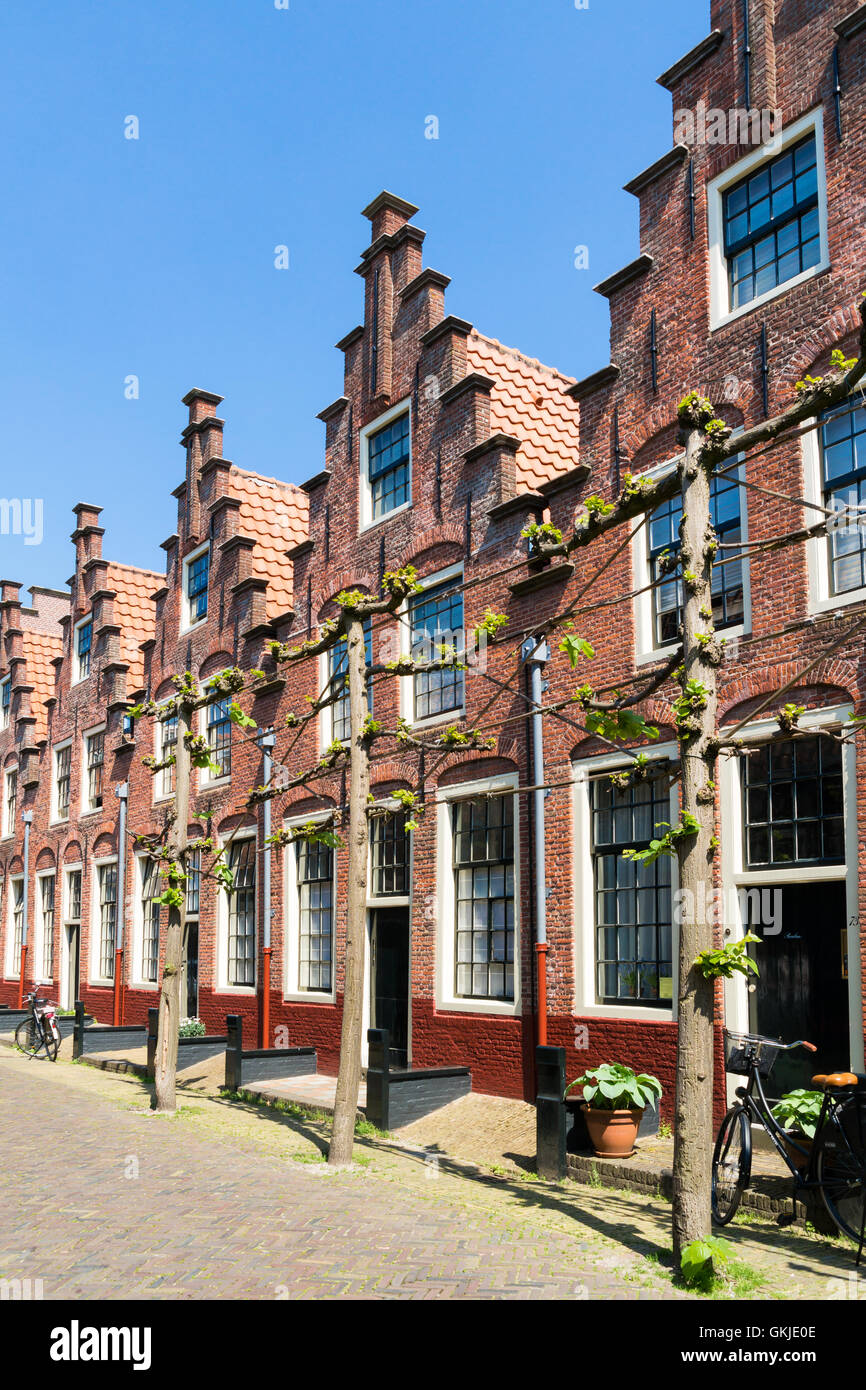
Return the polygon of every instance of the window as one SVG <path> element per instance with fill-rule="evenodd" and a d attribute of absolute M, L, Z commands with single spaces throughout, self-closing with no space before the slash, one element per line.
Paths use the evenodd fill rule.
<path fill-rule="evenodd" d="M 82 874 L 80 869 L 67 870 L 67 901 L 66 922 L 70 924 L 79 924 L 81 919 L 81 906 Z"/>
<path fill-rule="evenodd" d="M 623 858 L 623 850 L 647 848 L 657 825 L 671 820 L 670 796 L 665 777 L 647 778 L 623 790 L 615 787 L 607 777 L 594 779 L 591 785 L 592 843 L 595 902 L 597 981 L 597 998 L 600 1003 L 668 1004 L 673 998 L 670 859 L 662 854 L 653 865 L 643 865 Z"/>
<path fill-rule="evenodd" d="M 344 742 L 350 737 L 350 703 L 348 685 L 348 660 L 347 643 L 345 637 L 339 640 L 331 650 L 329 656 L 332 681 L 331 692 L 335 701 L 331 708 L 331 718 L 332 740 Z M 364 620 L 365 660 L 368 667 L 372 664 L 372 619 L 368 618 Z M 373 692 L 369 677 L 367 683 L 367 701 L 368 713 L 373 714 Z"/>
<path fill-rule="evenodd" d="M 20 970 L 23 941 L 24 901 L 24 882 L 23 878 L 12 879 L 11 886 L 11 897 L 10 902 L 12 918 L 12 952 L 11 971 L 17 975 Z"/>
<path fill-rule="evenodd" d="M 184 563 L 186 626 L 192 626 L 205 619 L 208 611 L 209 548 L 206 548 L 187 558 Z"/>
<path fill-rule="evenodd" d="M 86 619 L 75 628 L 75 681 L 79 682 L 89 676 L 91 671 L 92 641 L 93 630 L 92 619 Z"/>
<path fill-rule="evenodd" d="M 6 772 L 5 779 L 3 815 L 3 834 L 7 837 L 14 835 L 15 831 L 17 808 L 17 769 L 13 769 Z"/>
<path fill-rule="evenodd" d="M 734 310 L 819 264 L 821 257 L 816 140 L 814 132 L 724 193 L 724 234 L 730 293 L 730 307 Z"/>
<path fill-rule="evenodd" d="M 0 684 L 0 729 L 4 729 L 9 726 L 11 714 L 11 677 L 6 677 Z"/>
<path fill-rule="evenodd" d="M 844 825 L 841 746 L 828 738 L 814 737 L 762 744 L 744 760 L 743 779 L 744 796 L 745 856 L 747 868 L 787 866 L 798 864 L 836 864 L 845 862 Z"/>
<path fill-rule="evenodd" d="M 54 943 L 54 916 L 55 874 L 44 874 L 40 880 L 40 903 L 42 934 L 42 973 L 46 979 L 53 979 Z"/>
<path fill-rule="evenodd" d="M 109 980 L 114 978 L 115 960 L 115 944 L 117 901 L 117 867 L 115 863 L 98 865 L 99 915 L 99 978 Z"/>
<path fill-rule="evenodd" d="M 175 758 L 178 732 L 178 724 L 177 715 L 157 723 L 158 739 L 158 762 L 163 763 L 170 759 Z M 164 797 L 173 795 L 176 785 L 176 764 L 172 761 L 169 765 L 162 768 L 159 774 L 159 794 Z"/>
<path fill-rule="evenodd" d="M 409 891 L 409 858 L 408 854 L 409 836 L 405 828 L 406 816 L 404 812 L 393 812 L 388 814 L 376 815 L 371 819 L 370 829 L 371 851 L 371 897 L 376 898 L 407 896 Z"/>
<path fill-rule="evenodd" d="M 56 750 L 55 755 L 55 781 L 56 819 L 63 821 L 68 820 L 70 803 L 71 760 L 72 745 L 68 744 Z"/>
<path fill-rule="evenodd" d="M 192 918 L 197 920 L 199 916 L 200 904 L 201 858 L 201 849 L 190 849 L 186 857 L 186 915 L 187 921 Z"/>
<path fill-rule="evenodd" d="M 296 845 L 299 910 L 299 955 L 298 990 L 313 992 L 330 992 L 332 985 L 333 897 L 333 850 L 326 844 L 299 840 Z"/>
<path fill-rule="evenodd" d="M 726 562 L 714 567 L 712 581 L 712 602 L 714 626 L 718 629 L 742 623 L 745 609 L 744 586 L 744 564 L 735 551 L 722 551 L 718 558 Z M 677 554 L 680 547 L 679 529 L 682 518 L 682 497 L 673 497 L 653 512 L 648 525 L 648 538 L 651 580 L 656 581 L 662 577 L 661 560 L 664 554 Z M 719 541 L 729 545 L 742 540 L 740 488 L 733 475 L 721 475 L 711 479 L 711 516 Z M 661 647 L 677 641 L 683 616 L 682 579 L 672 574 L 670 581 L 653 590 L 653 644 Z"/>
<path fill-rule="evenodd" d="M 207 779 L 211 781 L 229 777 L 231 772 L 231 722 L 229 712 L 230 698 L 212 702 L 206 709 L 206 735 L 211 757 L 218 769 L 207 773 Z"/>
<path fill-rule="evenodd" d="M 371 521 L 376 521 L 410 501 L 410 416 L 407 410 L 388 424 L 367 436 L 367 472 Z"/>
<path fill-rule="evenodd" d="M 162 892 L 158 861 L 145 857 L 142 861 L 142 942 L 141 979 L 147 982 L 156 982 L 158 969 L 161 905 L 157 900 Z"/>
<path fill-rule="evenodd" d="M 866 408 L 852 409 L 849 401 L 823 415 L 820 434 L 823 498 L 824 505 L 836 513 L 828 536 L 830 593 L 843 594 L 866 586 L 866 514 L 859 509 L 866 506 Z"/>
<path fill-rule="evenodd" d="M 228 983 L 232 986 L 252 986 L 255 982 L 255 917 L 256 875 L 255 840 L 251 838 L 233 844 L 229 857 L 229 866 L 233 875 L 234 885 L 229 895 L 228 967 Z"/>
<path fill-rule="evenodd" d="M 452 807 L 453 845 L 456 910 L 456 996 L 464 998 L 514 1000 L 514 905 L 513 796 L 501 795 L 461 801 Z"/>
<path fill-rule="evenodd" d="M 415 596 L 410 602 L 411 652 L 414 661 L 432 661 L 442 658 L 441 647 L 453 648 L 457 654 L 455 664 L 438 670 L 416 672 L 413 678 L 413 717 L 415 722 L 437 717 L 447 712 L 462 709 L 464 701 L 464 673 L 456 664 L 464 652 L 462 576 L 456 575 L 442 583 L 432 586 Z"/>
<path fill-rule="evenodd" d="M 101 808 L 103 803 L 104 742 L 105 738 L 105 730 L 99 730 L 85 736 L 86 787 L 87 787 L 85 811 L 92 812 Z"/>

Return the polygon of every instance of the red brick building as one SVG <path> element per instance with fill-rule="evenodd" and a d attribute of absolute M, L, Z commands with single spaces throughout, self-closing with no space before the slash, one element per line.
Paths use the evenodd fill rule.
<path fill-rule="evenodd" d="M 165 753 L 173 727 L 127 717 L 139 694 L 164 699 L 178 670 L 206 678 L 229 664 L 272 671 L 266 643 L 303 640 L 331 615 L 340 589 L 377 590 L 384 571 L 411 562 L 425 586 L 401 616 L 371 626 L 370 655 L 377 665 L 445 634 L 470 633 L 488 608 L 509 615 L 508 637 L 465 672 L 371 677 L 372 714 L 390 729 L 399 717 L 430 733 L 450 724 L 496 732 L 489 754 L 426 756 L 375 745 L 372 795 L 387 810 L 395 789 L 424 787 L 424 815 L 408 835 L 396 813 L 371 820 L 367 1023 L 390 1027 L 396 1049 L 415 1065 L 469 1064 L 477 1090 L 530 1096 L 537 1023 L 531 747 L 522 636 L 586 592 L 577 626 L 598 652 L 586 676 L 597 688 L 659 671 L 679 626 L 676 582 L 652 588 L 660 553 L 678 542 L 675 504 L 635 529 L 542 570 L 529 563 L 522 529 L 544 519 L 569 532 L 587 494 L 617 495 L 628 472 L 670 468 L 677 458 L 676 406 L 688 388 L 708 394 L 732 426 L 749 426 L 788 403 L 796 381 L 854 346 L 864 257 L 866 6 L 749 0 L 747 35 L 742 4 L 713 0 L 710 35 L 659 80 L 671 91 L 676 145 L 628 186 L 641 202 L 639 258 L 597 287 L 611 302 L 610 366 L 577 383 L 445 314 L 446 276 L 424 267 L 413 205 L 384 193 L 366 209 L 372 236 L 357 268 L 364 285 L 364 322 L 344 337 L 344 391 L 325 411 L 325 467 L 300 487 L 244 470 L 223 458 L 219 396 L 191 391 L 176 534 L 167 539 L 164 577 L 103 560 L 98 508 L 78 506 L 71 595 L 38 590 L 23 609 L 16 584 L 4 583 L 0 637 L 0 760 L 3 788 L 0 1002 L 16 999 L 26 920 L 26 978 L 49 978 L 64 1004 L 79 996 L 101 1020 L 141 1021 L 155 999 L 163 934 L 155 887 L 131 837 L 160 828 L 172 795 L 171 772 L 151 775 L 140 759 Z M 719 705 L 728 728 L 752 713 L 756 756 L 720 768 L 717 891 L 724 894 L 720 928 L 735 938 L 760 911 L 762 975 L 755 994 L 735 982 L 720 1002 L 730 1025 L 816 1039 L 827 1062 L 863 1066 L 864 949 L 860 925 L 863 752 L 822 739 L 780 740 L 772 715 L 785 700 L 807 706 L 802 726 L 833 724 L 864 704 L 863 635 L 838 643 L 866 600 L 866 551 L 859 528 L 752 558 L 736 548 L 817 519 L 801 501 L 834 508 L 866 498 L 866 416 L 847 410 L 775 451 L 744 460 L 739 480 L 715 485 L 715 518 L 727 563 L 718 569 L 715 620 L 728 639 Z M 664 771 L 676 756 L 669 685 L 655 692 L 646 711 L 659 727 L 659 776 L 625 793 L 609 782 L 624 756 L 584 732 L 578 710 L 544 718 L 549 1040 L 568 1047 L 572 1067 L 618 1059 L 657 1073 L 671 1095 L 675 1044 L 675 888 L 667 860 L 636 877 L 621 851 L 647 842 L 655 822 L 676 819 L 676 793 Z M 216 1028 L 233 1011 L 261 1029 L 264 927 L 272 943 L 270 1024 L 335 1068 L 339 1040 L 345 907 L 343 850 L 266 850 L 262 808 L 246 804 L 262 777 L 262 751 L 215 705 L 201 723 L 222 775 L 195 777 L 191 824 L 229 841 L 236 891 L 220 893 L 206 873 L 190 877 L 185 972 L 188 1008 Z M 285 727 L 339 670 L 339 654 L 274 672 L 250 712 L 276 735 L 276 760 L 294 776 L 346 732 L 340 703 L 297 733 Z M 271 802 L 274 826 L 339 814 L 347 793 L 340 773 Z M 548 702 L 569 694 L 576 678 L 556 650 L 547 666 Z M 769 125 L 739 119 L 746 106 L 777 115 Z M 128 788 L 125 845 L 120 846 L 121 788 Z M 263 902 L 264 856 L 270 855 L 271 900 Z M 25 883 L 23 813 L 32 812 Z M 762 702 L 793 680 L 781 701 Z"/>

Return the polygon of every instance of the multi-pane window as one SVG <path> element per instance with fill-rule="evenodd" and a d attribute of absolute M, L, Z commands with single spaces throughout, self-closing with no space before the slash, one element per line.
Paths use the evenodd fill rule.
<path fill-rule="evenodd" d="M 192 849 L 187 852 L 185 869 L 186 875 L 186 915 L 188 921 L 191 917 L 197 920 L 199 915 L 201 870 L 201 849 Z"/>
<path fill-rule="evenodd" d="M 157 861 L 149 858 L 142 861 L 142 980 L 153 983 L 157 980 L 161 907 L 157 900 L 163 891 Z"/>
<path fill-rule="evenodd" d="M 117 867 L 115 863 L 98 865 L 99 923 L 100 979 L 113 979 L 115 968 L 115 948 L 117 905 Z"/>
<path fill-rule="evenodd" d="M 721 550 L 712 575 L 712 605 L 714 626 L 718 629 L 741 623 L 744 617 L 744 562 L 736 550 Z M 678 554 L 681 545 L 679 530 L 683 512 L 681 496 L 675 496 L 653 511 L 648 528 L 651 578 L 655 582 L 663 577 L 662 556 Z M 721 543 L 734 545 L 742 539 L 740 488 L 734 475 L 715 476 L 711 482 L 711 522 Z M 653 590 L 654 645 L 661 646 L 677 641 L 683 617 L 683 580 L 673 572 L 670 579 Z"/>
<path fill-rule="evenodd" d="M 368 437 L 368 475 L 370 490 L 372 520 L 377 520 L 410 500 L 410 422 L 408 412 Z"/>
<path fill-rule="evenodd" d="M 603 1003 L 664 1004 L 672 999 L 672 951 L 670 857 L 663 855 L 649 865 L 623 858 L 625 849 L 647 849 L 660 824 L 671 822 L 670 794 L 664 777 L 641 780 L 625 789 L 616 788 L 607 777 L 592 781 L 592 848 L 594 877 L 598 1000 Z"/>
<path fill-rule="evenodd" d="M 409 895 L 409 836 L 405 828 L 406 817 L 404 812 L 395 812 L 390 814 L 374 816 L 371 820 L 370 832 L 371 850 L 371 896 L 376 898 Z"/>
<path fill-rule="evenodd" d="M 206 550 L 186 563 L 186 597 L 190 625 L 199 622 L 207 616 L 208 606 L 209 550 Z"/>
<path fill-rule="evenodd" d="M 71 924 L 80 923 L 81 917 L 82 875 L 80 870 L 69 870 L 67 880 L 67 912 L 66 921 Z"/>
<path fill-rule="evenodd" d="M 178 724 L 177 715 L 158 723 L 159 735 L 159 762 L 164 763 L 176 757 L 176 751 L 178 732 Z M 176 783 L 176 762 L 172 761 L 160 771 L 160 795 L 167 796 L 174 794 Z"/>
<path fill-rule="evenodd" d="M 11 708 L 11 677 L 8 677 L 0 683 L 0 728 L 7 728 L 10 722 Z"/>
<path fill-rule="evenodd" d="M 413 677 L 414 689 L 414 720 L 419 721 L 462 708 L 464 701 L 464 673 L 458 664 L 464 654 L 463 599 L 460 576 L 455 577 L 419 593 L 410 603 L 411 652 L 414 662 L 450 660 L 451 664 L 436 670 L 416 672 Z"/>
<path fill-rule="evenodd" d="M 228 984 L 234 986 L 247 986 L 255 984 L 255 910 L 256 888 L 256 851 L 255 840 L 251 838 L 233 844 L 228 861 L 234 880 L 229 898 L 228 965 Z"/>
<path fill-rule="evenodd" d="M 91 670 L 92 642 L 93 628 L 91 619 L 79 625 L 75 630 L 75 656 L 76 680 L 80 681 L 89 676 Z"/>
<path fill-rule="evenodd" d="M 456 909 L 456 996 L 461 997 L 502 1000 L 514 1000 L 514 865 L 513 798 L 510 794 L 457 802 L 452 809 L 453 845 Z"/>
<path fill-rule="evenodd" d="M 330 667 L 332 679 L 331 692 L 335 702 L 332 706 L 332 739 L 343 742 L 350 737 L 350 701 L 348 685 L 348 658 L 347 643 L 345 637 L 339 640 L 331 650 L 330 657 Z M 372 664 L 372 620 L 368 617 L 364 622 L 365 660 L 368 667 Z M 368 713 L 373 713 L 373 691 L 371 683 L 368 677 L 366 689 Z"/>
<path fill-rule="evenodd" d="M 830 555 L 830 588 L 832 593 L 840 594 L 866 586 L 866 510 L 859 510 L 866 507 L 866 408 L 852 409 L 849 401 L 822 417 L 821 447 L 824 505 L 836 514 L 831 522 L 828 535 Z"/>
<path fill-rule="evenodd" d="M 332 986 L 333 896 L 333 851 L 329 845 L 301 840 L 297 844 L 297 870 L 299 913 L 299 963 L 298 986 L 299 991 L 329 992 Z"/>
<path fill-rule="evenodd" d="M 818 736 L 763 744 L 743 758 L 744 810 L 747 868 L 757 868 L 821 863 L 834 864 L 845 861 L 842 756 L 840 744 Z"/>
<path fill-rule="evenodd" d="M 71 769 L 71 744 L 56 750 L 55 776 L 56 816 L 58 820 L 67 820 L 69 816 Z"/>
<path fill-rule="evenodd" d="M 730 309 L 737 309 L 818 264 L 821 259 L 818 184 L 815 135 L 811 135 L 742 180 L 724 194 L 724 240 L 730 291 Z"/>
<path fill-rule="evenodd" d="M 3 834 L 9 836 L 14 835 L 17 809 L 17 769 L 6 771 L 3 816 Z"/>
<path fill-rule="evenodd" d="M 45 978 L 49 979 L 53 978 L 54 944 L 54 918 L 55 874 L 46 874 L 40 880 L 40 901 L 42 932 L 42 972 Z"/>
<path fill-rule="evenodd" d="M 105 737 L 104 729 L 86 736 L 85 745 L 87 788 L 87 811 L 95 811 L 103 806 L 104 749 Z"/>
<path fill-rule="evenodd" d="M 211 758 L 218 768 L 208 774 L 210 780 L 229 776 L 231 771 L 231 723 L 229 711 L 230 699 L 226 698 L 214 702 L 207 707 L 206 723 L 207 741 Z"/>
<path fill-rule="evenodd" d="M 24 882 L 22 878 L 12 880 L 11 888 L 12 928 L 13 955 L 11 964 L 13 972 L 17 973 L 20 969 L 21 955 L 23 943 L 24 901 Z"/>

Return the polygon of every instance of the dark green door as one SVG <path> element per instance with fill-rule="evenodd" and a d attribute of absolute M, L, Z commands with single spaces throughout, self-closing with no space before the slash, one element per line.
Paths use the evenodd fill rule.
<path fill-rule="evenodd" d="M 185 1005 L 187 1018 L 197 1018 L 198 1002 L 198 923 L 191 923 L 186 926 L 183 957 L 183 973 L 181 1003 Z"/>
<path fill-rule="evenodd" d="M 752 949 L 761 974 L 753 978 L 754 990 L 750 995 L 750 1030 L 788 1042 L 803 1039 L 816 1043 L 817 1054 L 800 1052 L 779 1056 L 766 1089 L 775 1097 L 793 1088 L 810 1087 L 812 1074 L 850 1067 L 850 1050 L 846 937 L 847 921 L 845 883 L 831 882 L 780 886 L 780 933 L 766 936 L 758 928 L 761 944 Z"/>
<path fill-rule="evenodd" d="M 373 1027 L 389 1031 L 391 1049 L 391 1066 L 405 1069 L 408 1065 L 408 1000 L 409 978 L 409 908 L 376 909 L 372 915 L 371 948 L 371 970 L 372 992 L 371 1022 Z"/>

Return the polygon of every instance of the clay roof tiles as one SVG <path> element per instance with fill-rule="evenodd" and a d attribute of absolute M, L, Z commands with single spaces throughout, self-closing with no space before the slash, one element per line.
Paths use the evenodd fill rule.
<path fill-rule="evenodd" d="M 47 713 L 44 702 L 54 695 L 55 685 L 55 673 L 51 663 L 57 657 L 62 655 L 63 639 L 59 632 L 55 635 L 31 629 L 25 626 L 23 630 L 23 651 L 26 662 L 24 683 L 34 688 L 30 697 L 32 711 L 36 719 L 34 738 L 37 742 L 47 736 Z"/>
<path fill-rule="evenodd" d="M 230 492 L 241 503 L 238 519 L 238 532 L 256 541 L 252 556 L 252 570 L 255 577 L 267 580 L 267 615 L 271 620 L 292 608 L 292 565 L 285 552 L 291 547 L 306 539 L 308 526 L 308 498 L 306 493 L 292 484 L 233 467 L 230 474 Z"/>
<path fill-rule="evenodd" d="M 160 573 L 112 562 L 108 566 L 105 585 L 116 593 L 114 604 L 115 621 L 120 628 L 120 644 L 122 659 L 129 663 L 126 689 L 130 692 L 141 688 L 144 678 L 144 659 L 139 645 L 155 636 L 155 606 L 150 595 L 165 582 L 165 576 Z"/>

